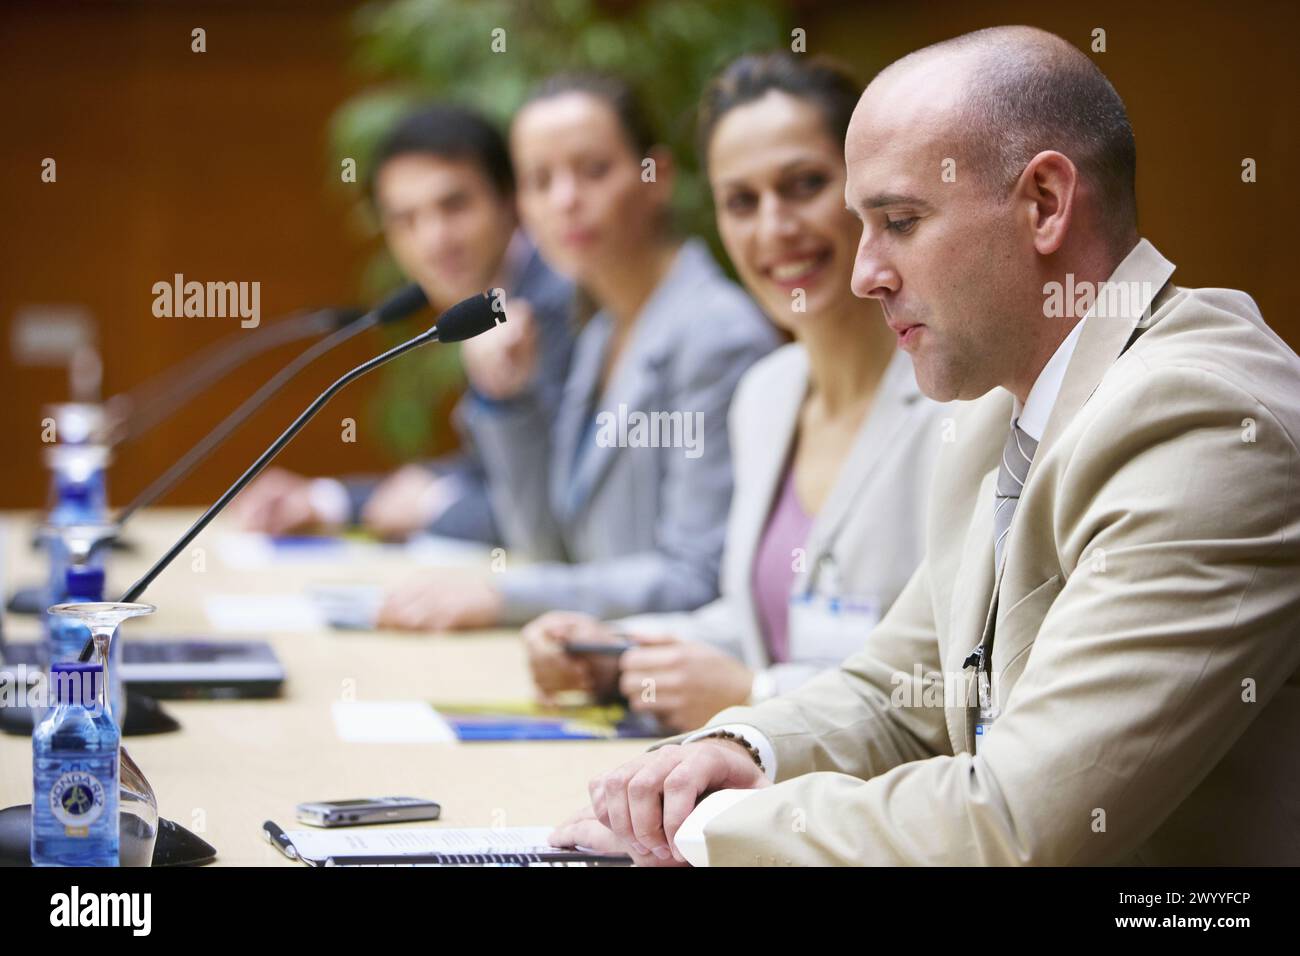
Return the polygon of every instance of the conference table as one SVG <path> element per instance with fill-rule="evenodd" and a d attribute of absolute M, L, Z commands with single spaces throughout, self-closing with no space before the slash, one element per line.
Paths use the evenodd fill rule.
<path fill-rule="evenodd" d="M 216 865 L 295 865 L 264 840 L 261 823 L 270 819 L 286 829 L 298 828 L 293 809 L 299 802 L 397 795 L 430 798 L 442 804 L 441 820 L 401 826 L 485 827 L 554 825 L 586 804 L 586 782 L 594 775 L 644 751 L 645 740 L 494 742 L 361 742 L 342 740 L 335 721 L 337 702 L 497 701 L 528 698 L 531 686 L 517 629 L 446 634 L 336 631 L 307 620 L 300 628 L 278 619 L 258 635 L 272 645 L 288 674 L 281 696 L 269 699 L 164 701 L 164 709 L 182 725 L 178 732 L 127 737 L 123 742 L 156 791 L 160 815 L 193 830 L 218 849 Z M 259 568 L 225 560 L 221 540 L 233 530 L 219 519 L 156 580 L 141 600 L 157 605 L 156 614 L 124 623 L 125 641 L 187 636 L 248 640 L 252 635 L 215 630 L 205 610 L 205 599 L 218 593 L 266 600 L 319 585 L 393 584 L 417 572 L 400 548 L 365 547 L 345 561 L 280 555 Z M 157 509 L 133 517 L 126 535 L 132 549 L 109 557 L 107 597 L 122 593 L 199 513 L 188 509 Z M 38 516 L 31 512 L 0 513 L 5 594 L 45 575 L 45 558 L 29 544 Z M 0 734 L 0 807 L 31 802 L 31 739 Z M 8 640 L 35 639 L 40 626 L 36 617 L 9 615 L 4 619 Z"/>

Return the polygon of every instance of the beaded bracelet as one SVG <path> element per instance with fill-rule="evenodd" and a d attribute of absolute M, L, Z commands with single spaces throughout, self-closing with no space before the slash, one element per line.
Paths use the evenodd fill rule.
<path fill-rule="evenodd" d="M 696 741 L 715 738 L 733 741 L 741 745 L 750 755 L 762 773 L 767 774 L 760 755 L 756 747 L 742 736 L 726 730 L 717 730 L 696 738 Z"/>

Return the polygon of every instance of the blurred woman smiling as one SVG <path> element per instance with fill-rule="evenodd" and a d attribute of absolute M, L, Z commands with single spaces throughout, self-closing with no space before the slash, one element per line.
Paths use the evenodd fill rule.
<path fill-rule="evenodd" d="M 701 155 L 706 157 L 720 236 L 745 286 L 774 322 L 797 340 L 757 364 L 741 381 L 733 406 L 731 432 L 737 485 L 728 523 L 721 598 L 692 614 L 631 618 L 613 628 L 587 615 L 548 613 L 524 629 L 534 678 L 544 699 L 562 690 L 584 689 L 605 697 L 620 689 L 635 709 L 655 714 L 668 730 L 690 729 L 727 706 L 756 701 L 789 689 L 856 650 L 912 574 L 922 554 L 921 504 L 940 437 L 938 418 L 942 408 L 921 396 L 910 365 L 874 302 L 854 297 L 849 284 L 861 225 L 844 206 L 843 139 L 860 87 L 844 73 L 823 62 L 782 54 L 745 56 L 724 70 L 704 94 L 700 121 Z M 569 641 L 614 641 L 616 630 L 640 635 L 618 661 L 566 652 Z"/>
<path fill-rule="evenodd" d="M 726 511 L 733 487 L 726 418 L 742 372 L 777 345 L 777 337 L 758 309 L 720 270 L 701 241 L 675 238 L 668 221 L 674 166 L 627 85 L 606 75 L 566 75 L 550 79 L 532 95 L 514 118 L 510 136 L 522 219 L 548 264 L 577 284 L 596 311 L 578 335 L 558 410 L 551 421 L 531 382 L 539 345 L 526 311 L 507 309 L 507 324 L 467 344 L 462 354 L 478 402 L 467 423 L 487 466 L 494 515 L 509 546 L 538 560 L 488 576 L 450 581 L 443 575 L 424 576 L 390 593 L 381 612 L 380 625 L 414 629 L 476 627 L 523 621 L 554 607 L 605 615 L 694 609 L 716 598 Z M 690 447 L 647 443 L 610 423 L 632 418 L 692 423 Z"/>

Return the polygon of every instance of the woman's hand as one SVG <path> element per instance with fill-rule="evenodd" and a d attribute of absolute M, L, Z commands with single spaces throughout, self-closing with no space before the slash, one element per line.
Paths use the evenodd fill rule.
<path fill-rule="evenodd" d="M 619 687 L 632 709 L 655 714 L 670 730 L 683 731 L 702 726 L 715 714 L 726 707 L 743 704 L 751 697 L 754 674 L 744 663 L 704 642 L 683 642 L 671 636 L 636 635 L 637 646 L 624 653 L 619 660 L 620 671 Z"/>
<path fill-rule="evenodd" d="M 557 693 L 573 690 L 584 691 L 599 698 L 609 698 L 617 688 L 617 658 L 569 653 L 566 649 L 570 641 L 613 644 L 620 641 L 607 625 L 591 615 L 562 611 L 551 611 L 526 624 L 522 632 L 530 668 L 542 703 L 552 703 Z"/>

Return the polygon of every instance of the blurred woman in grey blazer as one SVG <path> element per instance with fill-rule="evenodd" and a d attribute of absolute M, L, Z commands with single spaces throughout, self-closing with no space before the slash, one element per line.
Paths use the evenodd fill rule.
<path fill-rule="evenodd" d="M 699 726 L 720 709 L 786 691 L 856 650 L 908 580 L 923 554 L 922 501 L 942 435 L 946 407 L 924 398 L 875 301 L 854 298 L 849 285 L 861 226 L 844 205 L 843 137 L 861 89 L 848 75 L 818 59 L 773 54 L 741 57 L 714 80 L 705 95 L 700 117 L 701 155 L 706 157 L 720 235 L 745 285 L 773 320 L 797 340 L 758 363 L 741 381 L 730 415 L 736 485 L 727 532 L 721 598 L 694 613 L 641 617 L 605 625 L 591 616 L 555 612 L 527 625 L 525 635 L 535 681 L 544 699 L 573 688 L 608 696 L 618 688 L 636 710 L 654 714 L 670 730 Z M 568 642 L 611 642 L 629 637 L 636 643 L 618 658 L 566 652 Z M 904 243 L 909 223 L 889 226 Z"/>
<path fill-rule="evenodd" d="M 412 629 L 446 629 L 522 622 L 555 607 L 605 616 L 694 609 L 714 599 L 732 485 L 728 413 L 737 382 L 747 368 L 778 345 L 778 336 L 752 301 L 721 272 L 702 241 L 675 239 L 668 220 L 674 168 L 627 85 L 608 76 L 580 74 L 554 77 L 533 94 L 514 118 L 510 137 L 522 220 L 550 267 L 574 280 L 596 311 L 578 334 L 555 420 L 536 399 L 537 331 L 526 310 L 507 308 L 508 322 L 465 348 L 465 366 L 475 398 L 464 420 L 485 463 L 494 515 L 508 546 L 533 558 L 477 578 L 424 575 L 387 595 L 379 625 Z"/>

